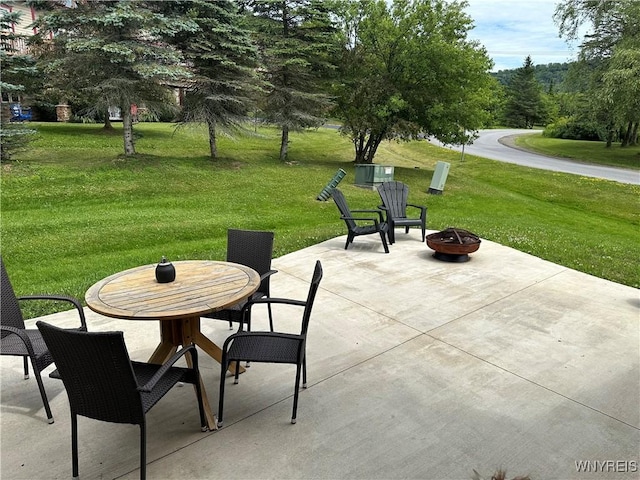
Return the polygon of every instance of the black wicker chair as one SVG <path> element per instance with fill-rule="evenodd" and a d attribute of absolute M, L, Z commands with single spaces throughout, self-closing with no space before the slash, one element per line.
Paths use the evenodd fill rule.
<path fill-rule="evenodd" d="M 218 419 L 218 426 L 223 427 L 224 390 L 227 370 L 231 362 L 249 361 L 254 362 L 293 364 L 297 365 L 293 409 L 291 423 L 296 424 L 297 407 L 300 382 L 300 375 L 302 370 L 302 387 L 306 388 L 307 384 L 306 365 L 306 339 L 310 317 L 314 301 L 323 273 L 321 263 L 317 260 L 306 301 L 278 298 L 264 298 L 248 302 L 242 310 L 245 315 L 250 316 L 253 305 L 266 303 L 291 305 L 305 307 L 302 316 L 301 329 L 299 334 L 270 331 L 242 331 L 242 322 L 240 331 L 228 337 L 224 343 L 221 367 Z M 239 370 L 236 365 L 235 379 L 234 383 L 238 383 Z"/>
<path fill-rule="evenodd" d="M 175 353 L 164 365 L 151 364 L 131 361 L 125 344 L 123 332 L 85 332 L 65 330 L 38 320 L 37 325 L 52 354 L 68 395 L 71 416 L 72 456 L 72 470 L 74 478 L 78 477 L 78 415 L 98 420 L 116 423 L 140 425 L 140 479 L 146 478 L 146 413 L 178 382 L 192 383 L 196 387 L 202 432 L 207 430 L 202 399 L 196 347 L 192 344 Z M 173 366 L 185 354 L 191 355 L 192 369 Z"/>
<path fill-rule="evenodd" d="M 71 297 L 58 295 L 16 296 L 2 260 L 0 256 L 1 272 L 0 293 L 0 355 L 23 356 L 24 378 L 29 379 L 29 360 L 32 365 L 49 424 L 55 423 L 41 377 L 41 372 L 54 362 L 40 333 L 37 329 L 26 329 L 23 316 L 20 306 L 20 301 L 35 300 L 60 301 L 72 304 L 78 311 L 81 325 L 79 329 L 86 330 L 86 323 L 84 311 L 78 300 Z"/>
<path fill-rule="evenodd" d="M 229 229 L 227 233 L 227 261 L 245 265 L 257 271 L 261 277 L 261 283 L 258 289 L 250 299 L 257 299 L 270 296 L 270 277 L 278 270 L 272 270 L 271 266 L 274 238 L 274 232 Z M 230 329 L 234 322 L 239 323 L 243 321 L 242 308 L 246 302 L 241 302 L 232 307 L 209 314 L 204 317 L 229 321 Z M 271 306 L 267 305 L 271 330 L 273 330 L 273 324 Z M 246 329 L 252 330 L 249 324 Z"/>
<path fill-rule="evenodd" d="M 427 207 L 408 203 L 408 186 L 402 182 L 396 181 L 382 182 L 377 188 L 379 194 L 383 204 L 379 207 L 386 212 L 386 220 L 389 227 L 388 231 L 389 243 L 393 244 L 395 241 L 395 228 L 400 227 L 404 227 L 407 234 L 410 226 L 421 226 L 422 242 L 425 242 L 425 236 L 427 212 Z M 407 218 L 407 207 L 419 210 L 419 217 Z"/>
<path fill-rule="evenodd" d="M 374 234 L 379 234 L 386 254 L 390 252 L 385 235 L 388 231 L 388 224 L 384 221 L 381 210 L 350 210 L 343 193 L 335 187 L 332 191 L 332 197 L 341 214 L 341 219 L 345 221 L 348 231 L 345 249 L 351 244 L 356 236 Z M 353 213 L 362 214 L 370 214 L 367 216 L 354 216 Z"/>

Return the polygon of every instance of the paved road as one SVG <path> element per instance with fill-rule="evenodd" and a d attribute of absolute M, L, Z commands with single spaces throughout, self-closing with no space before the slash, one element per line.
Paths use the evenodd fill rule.
<path fill-rule="evenodd" d="M 465 146 L 464 153 L 500 161 L 536 168 L 606 179 L 629 184 L 640 184 L 640 172 L 628 169 L 589 164 L 545 156 L 525 151 L 508 146 L 514 135 L 537 133 L 528 129 L 501 129 L 497 130 L 479 130 L 479 138 L 475 140 L 473 144 Z M 457 151 L 462 151 L 462 146 L 446 146 Z M 431 143 L 440 144 L 435 139 Z"/>

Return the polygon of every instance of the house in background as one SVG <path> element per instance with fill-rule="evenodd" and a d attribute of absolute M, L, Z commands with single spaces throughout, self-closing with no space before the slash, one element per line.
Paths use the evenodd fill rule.
<path fill-rule="evenodd" d="M 25 55 L 30 50 L 25 38 L 37 33 L 37 29 L 32 26 L 34 21 L 38 19 L 40 12 L 31 6 L 27 5 L 27 1 L 0 1 L 0 13 L 7 12 L 17 12 L 21 14 L 19 22 L 12 23 L 10 27 L 12 33 L 19 37 L 13 39 L 1 48 L 10 55 L 15 54 Z M 29 111 L 29 97 L 14 93 L 2 92 L 1 107 L 2 107 L 0 116 L 3 121 L 13 119 L 17 121 L 30 120 Z M 189 86 L 188 82 L 165 83 L 166 87 L 172 91 L 177 105 L 182 107 L 185 91 Z M 71 107 L 63 102 L 56 106 L 56 117 L 58 122 L 69 122 L 72 117 Z M 122 119 L 120 109 L 114 106 L 109 108 L 108 114 L 111 121 L 118 121 Z M 57 0 L 58 4 L 71 8 L 75 7 L 77 0 Z M 143 105 L 134 107 L 140 112 L 136 112 L 136 119 L 138 113 L 143 117 L 146 110 Z"/>
<path fill-rule="evenodd" d="M 2 45 L 2 49 L 9 55 L 23 55 L 29 53 L 29 48 L 25 37 L 28 37 L 37 33 L 37 29 L 32 26 L 33 22 L 40 16 L 38 10 L 33 7 L 28 5 L 25 1 L 15 1 L 11 2 L 0 2 L 0 13 L 20 13 L 20 20 L 10 24 L 11 33 L 19 37 L 10 40 L 6 45 Z M 25 104 L 28 104 L 28 99 L 21 94 L 2 92 L 1 105 L 1 116 L 3 120 L 8 119 L 20 121 L 31 119 L 29 114 L 30 110 Z M 71 114 L 70 107 L 67 105 L 57 105 L 56 110 L 58 121 L 69 121 Z M 67 7 L 72 7 L 76 0 L 58 0 L 58 3 Z"/>
<path fill-rule="evenodd" d="M 37 11 L 32 7 L 27 5 L 26 2 L 2 2 L 0 5 L 0 14 L 11 13 L 20 13 L 20 18 L 19 22 L 11 23 L 9 32 L 3 30 L 3 34 L 12 34 L 17 36 L 17 38 L 3 38 L 2 50 L 8 55 L 23 55 L 28 53 L 28 47 L 25 38 L 35 34 L 37 30 L 30 25 L 37 19 Z M 22 121 L 31 119 L 31 113 L 30 108 L 23 106 L 24 96 L 19 93 L 2 91 L 1 106 L 1 111 L 2 121 Z"/>

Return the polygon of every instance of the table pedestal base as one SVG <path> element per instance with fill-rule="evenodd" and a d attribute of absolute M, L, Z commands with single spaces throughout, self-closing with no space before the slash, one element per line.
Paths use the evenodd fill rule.
<path fill-rule="evenodd" d="M 200 317 L 190 317 L 188 318 L 169 320 L 160 320 L 161 338 L 161 342 L 156 348 L 149 360 L 150 363 L 163 364 L 177 351 L 178 347 L 186 345 L 194 344 L 219 363 L 221 363 L 222 357 L 222 350 L 208 338 L 200 332 Z M 217 430 L 217 422 L 212 412 L 202 379 L 200 379 L 200 383 L 202 394 L 206 420 L 209 430 Z M 235 365 L 233 362 L 229 368 L 230 373 L 235 374 Z M 187 354 L 186 359 L 190 368 L 192 366 L 191 357 Z M 244 367 L 240 366 L 240 374 L 245 371 Z"/>

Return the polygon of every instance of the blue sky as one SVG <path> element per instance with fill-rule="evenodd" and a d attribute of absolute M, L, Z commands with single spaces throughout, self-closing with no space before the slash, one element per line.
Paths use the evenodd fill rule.
<path fill-rule="evenodd" d="M 558 35 L 558 29 L 552 17 L 558 0 L 466 0 L 469 5 L 464 11 L 474 20 L 475 27 L 469 34 L 469 39 L 479 40 L 495 63 L 493 71 L 522 67 L 527 54 L 531 56 L 534 65 L 541 65 L 551 63 L 560 63 L 575 60 L 577 53 L 577 45 L 569 44 Z"/>

